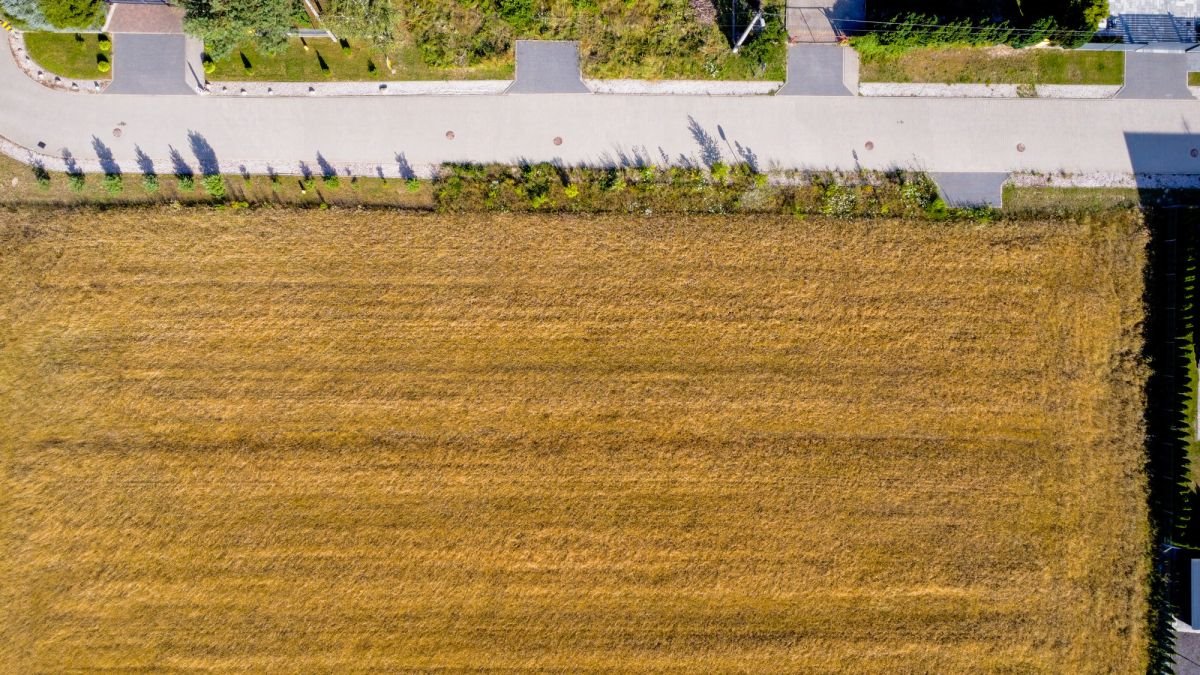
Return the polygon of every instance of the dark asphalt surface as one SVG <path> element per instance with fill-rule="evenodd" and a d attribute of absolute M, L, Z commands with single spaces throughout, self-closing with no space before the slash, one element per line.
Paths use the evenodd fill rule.
<path fill-rule="evenodd" d="M 516 45 L 516 76 L 514 84 L 509 88 L 507 93 L 518 94 L 572 93 L 590 93 L 581 78 L 580 67 L 579 44 L 575 42 L 543 41 L 518 41 Z"/>
<path fill-rule="evenodd" d="M 1156 53 L 1155 52 L 1126 52 L 1125 85 L 1116 98 L 1131 99 L 1193 99 L 1188 87 L 1188 56 L 1184 53 Z"/>
<path fill-rule="evenodd" d="M 844 84 L 844 61 L 846 48 L 837 45 L 823 44 L 802 44 L 788 47 L 787 82 L 775 95 L 836 96 L 850 96 L 854 94 Z"/>
<path fill-rule="evenodd" d="M 181 35 L 143 34 L 128 34 L 118 33 L 113 36 L 113 81 L 105 93 L 112 94 L 196 94 L 187 84 L 187 73 L 185 37 Z"/>

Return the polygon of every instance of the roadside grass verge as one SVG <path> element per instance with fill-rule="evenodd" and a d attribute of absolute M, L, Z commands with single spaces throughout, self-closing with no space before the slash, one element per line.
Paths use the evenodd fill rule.
<path fill-rule="evenodd" d="M 105 63 L 111 65 L 112 52 L 103 50 L 102 44 L 112 45 L 105 34 L 83 33 L 27 32 L 24 36 L 26 47 L 31 58 L 42 67 L 51 73 L 68 79 L 85 80 L 106 80 L 111 78 L 111 72 L 102 72 L 100 64 Z"/>
<path fill-rule="evenodd" d="M 1004 47 L 931 47 L 914 49 L 898 55 L 876 54 L 866 50 L 861 61 L 860 81 L 865 82 L 930 83 L 963 84 L 1035 84 L 1118 85 L 1123 83 L 1124 54 L 1120 52 L 1047 49 L 1031 49 L 1015 50 Z"/>
<path fill-rule="evenodd" d="M 410 47 L 397 49 L 389 55 L 358 41 L 337 42 L 326 39 L 310 39 L 293 38 L 284 53 L 277 55 L 263 55 L 252 45 L 246 45 L 224 58 L 213 61 L 205 68 L 209 81 L 276 81 L 315 82 L 329 80 L 337 81 L 513 79 L 514 65 L 511 54 L 505 54 L 463 68 L 439 68 L 428 66 L 422 61 L 419 51 Z"/>
<path fill-rule="evenodd" d="M 314 207 L 325 205 L 349 207 L 386 207 L 430 210 L 434 207 L 432 187 L 428 181 L 408 181 L 397 178 L 382 179 L 376 176 L 340 176 L 335 186 L 319 176 L 309 179 L 300 176 L 224 175 L 224 194 L 216 199 L 206 191 L 203 176 L 195 175 L 188 179 L 165 172 L 148 181 L 141 173 L 126 173 L 119 177 L 123 188 L 116 194 L 106 191 L 104 177 L 95 173 L 76 178 L 60 172 L 41 172 L 7 157 L 0 156 L 0 203 L 18 203 L 60 205 L 107 204 L 122 205 L 178 203 L 182 204 L 283 205 Z"/>

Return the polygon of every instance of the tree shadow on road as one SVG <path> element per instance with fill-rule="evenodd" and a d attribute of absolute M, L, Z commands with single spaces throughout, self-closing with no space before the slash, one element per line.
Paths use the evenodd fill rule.
<path fill-rule="evenodd" d="M 219 175 L 221 173 L 219 163 L 215 151 L 203 135 L 195 131 L 189 130 L 188 137 L 190 148 L 198 163 L 201 174 L 206 177 Z"/>
<path fill-rule="evenodd" d="M 112 150 L 107 146 L 97 137 L 93 135 L 92 140 L 92 144 L 94 151 L 97 156 L 102 172 L 107 176 L 120 176 L 122 172 L 114 157 Z"/>

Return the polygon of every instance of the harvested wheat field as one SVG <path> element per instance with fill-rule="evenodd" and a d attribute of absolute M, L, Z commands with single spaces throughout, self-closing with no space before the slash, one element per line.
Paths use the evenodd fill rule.
<path fill-rule="evenodd" d="M 0 228 L 0 408 L 3 472 L 0 476 L 0 657 L 7 672 L 164 669 L 332 672 L 373 669 L 491 669 L 749 671 L 1138 671 L 1147 665 L 1148 532 L 1142 457 L 1140 330 L 1145 231 L 1130 215 L 1104 223 L 1026 222 L 983 225 L 753 218 L 637 218 L 162 209 L 110 211 L 8 211 Z"/>

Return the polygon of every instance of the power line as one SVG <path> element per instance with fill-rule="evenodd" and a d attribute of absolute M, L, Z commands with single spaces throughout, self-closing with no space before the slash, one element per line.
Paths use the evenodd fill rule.
<path fill-rule="evenodd" d="M 1026 33 L 1044 33 L 1093 35 L 1098 31 L 1069 30 L 1058 28 L 1048 29 L 1018 28 L 997 24 L 996 28 L 978 26 L 969 23 L 965 24 L 947 23 L 938 24 L 867 20 L 830 18 L 831 23 L 847 23 L 935 28 L 955 28 L 972 32 L 985 32 L 1002 31 Z"/>

